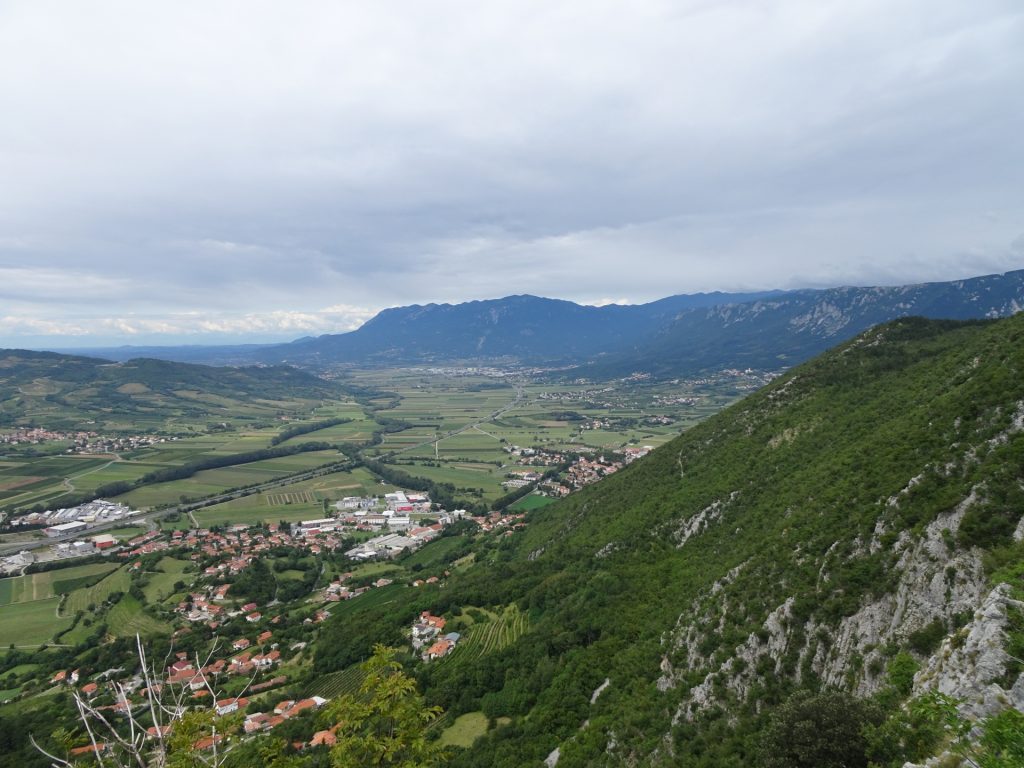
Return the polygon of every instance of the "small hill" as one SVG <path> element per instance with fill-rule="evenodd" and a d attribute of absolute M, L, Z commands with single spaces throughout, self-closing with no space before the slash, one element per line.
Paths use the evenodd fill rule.
<path fill-rule="evenodd" d="M 52 429 L 67 428 L 95 430 L 106 425 L 156 425 L 167 419 L 202 420 L 230 420 L 228 414 L 251 418 L 273 416 L 277 411 L 308 407 L 311 402 L 337 394 L 336 386 L 288 366 L 233 368 L 220 368 L 150 359 L 138 359 L 117 363 L 97 358 L 20 350 L 0 350 L 0 422 L 9 425 L 38 424 Z"/>

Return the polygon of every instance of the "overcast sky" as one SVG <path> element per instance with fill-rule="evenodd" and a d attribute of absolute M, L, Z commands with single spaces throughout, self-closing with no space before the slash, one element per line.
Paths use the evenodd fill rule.
<path fill-rule="evenodd" d="M 766 0 L 378 2 L 95 2 L 8 0 L 0 4 L 0 347 L 278 340 L 351 329 L 385 306 L 532 293 L 590 303 L 647 301 L 674 293 L 943 280 L 1024 268 L 1024 4 L 1017 0 Z"/>

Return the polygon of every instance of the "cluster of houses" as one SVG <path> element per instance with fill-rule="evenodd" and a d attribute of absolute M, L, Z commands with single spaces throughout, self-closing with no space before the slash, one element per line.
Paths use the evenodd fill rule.
<path fill-rule="evenodd" d="M 20 428 L 8 433 L 0 433 L 0 444 L 19 445 L 35 445 L 49 442 L 62 441 L 71 443 L 65 451 L 69 454 L 105 454 L 135 450 L 178 439 L 146 435 L 128 435 L 106 436 L 90 431 L 57 431 L 38 428 Z"/>
<path fill-rule="evenodd" d="M 630 464 L 638 459 L 642 458 L 648 454 L 653 450 L 653 446 L 647 445 L 636 447 L 629 447 L 625 448 L 621 451 L 624 456 L 626 465 Z"/>
<path fill-rule="evenodd" d="M 411 634 L 411 643 L 414 651 L 420 652 L 421 658 L 425 661 L 432 661 L 448 655 L 454 650 L 461 638 L 460 634 L 456 632 L 450 632 L 441 636 L 447 621 L 442 617 L 434 616 L 428 611 L 423 611 L 412 625 Z"/>
<path fill-rule="evenodd" d="M 299 700 L 288 700 L 278 703 L 271 712 L 259 712 L 247 714 L 243 726 L 243 731 L 247 734 L 269 731 L 281 724 L 287 720 L 305 712 L 314 711 L 326 704 L 327 700 L 318 696 Z M 314 737 L 315 745 L 322 744 L 329 744 L 334 743 L 318 733 Z"/>
<path fill-rule="evenodd" d="M 243 651 L 234 656 L 218 658 L 206 665 L 197 667 L 184 653 L 177 654 L 177 659 L 168 667 L 165 684 L 189 689 L 194 700 L 209 699 L 212 691 L 221 678 L 232 676 L 251 677 L 257 672 L 269 669 L 281 662 L 281 654 L 276 643 L 270 643 L 272 635 L 271 631 L 265 631 L 257 641 L 268 650 L 255 653 L 247 649 L 252 643 L 246 638 L 239 638 L 232 645 L 232 651 Z M 223 704 L 219 700 L 216 704 L 219 709 Z M 287 678 L 276 678 L 283 683 Z M 218 711 L 218 715 L 226 713 Z"/>
<path fill-rule="evenodd" d="M 624 466 L 621 462 L 608 460 L 603 455 L 593 459 L 580 457 L 567 469 L 565 481 L 572 489 L 578 489 L 596 482 L 608 475 L 615 473 Z"/>
<path fill-rule="evenodd" d="M 146 689 L 141 676 L 119 681 L 117 688 L 101 679 L 123 670 L 112 670 L 79 687 L 80 670 L 61 670 L 52 677 L 51 683 L 77 687 L 80 694 L 89 701 L 96 700 L 106 692 L 116 692 L 110 705 L 94 706 L 97 711 L 125 715 L 148 707 L 149 694 L 162 699 L 167 694 L 174 694 L 177 701 L 184 694 L 184 701 L 201 704 L 208 700 L 217 715 L 222 716 L 245 710 L 251 702 L 247 696 L 287 683 L 287 677 L 281 676 L 260 684 L 249 686 L 244 694 L 213 700 L 214 685 L 225 675 L 249 675 L 261 666 L 260 658 L 277 654 L 276 648 L 265 655 L 244 653 L 230 661 L 221 659 L 199 668 L 182 653 L 178 653 L 174 662 L 168 666 L 163 680 Z M 244 734 L 252 734 L 267 731 L 298 715 L 319 709 L 327 703 L 326 699 L 316 696 L 307 699 L 281 701 L 269 712 L 247 713 L 243 725 Z M 171 732 L 172 726 L 149 726 L 147 733 L 149 738 L 165 737 Z M 335 743 L 322 731 L 315 735 L 309 746 Z M 75 756 L 83 756 L 96 751 L 91 745 L 71 751 Z M 203 750 L 213 745 L 208 737 L 195 743 L 195 748 Z M 99 752 L 106 752 L 107 746 L 100 743 Z"/>
<path fill-rule="evenodd" d="M 478 520 L 479 527 L 483 532 L 502 531 L 508 533 L 525 527 L 525 513 L 512 513 L 507 511 L 494 512 L 483 518 Z"/>
<path fill-rule="evenodd" d="M 39 444 L 44 442 L 69 440 L 77 442 L 90 440 L 99 436 L 94 432 L 72 432 L 56 431 L 39 428 L 19 428 L 10 432 L 0 433 L 0 444 L 16 445 L 21 444 Z"/>

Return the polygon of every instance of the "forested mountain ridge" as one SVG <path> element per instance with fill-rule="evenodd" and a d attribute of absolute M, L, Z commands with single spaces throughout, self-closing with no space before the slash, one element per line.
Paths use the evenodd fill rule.
<path fill-rule="evenodd" d="M 530 630 L 511 646 L 471 664 L 429 666 L 420 677 L 429 700 L 457 713 L 480 708 L 491 718 L 512 718 L 454 760 L 459 766 L 537 766 L 545 758 L 561 767 L 639 765 L 749 766 L 765 759 L 759 752 L 773 712 L 797 690 L 830 687 L 868 697 L 892 717 L 902 700 L 936 688 L 966 702 L 966 711 L 982 714 L 1024 704 L 1020 646 L 1024 641 L 1024 549 L 1021 517 L 1024 505 L 1024 315 L 999 321 L 961 323 L 905 319 L 876 328 L 799 368 L 615 475 L 553 506 L 530 513 L 528 529 L 478 554 L 479 565 L 452 579 L 439 610 L 460 604 L 496 606 L 514 602 L 530 615 Z M 911 755 L 879 737 L 872 759 L 893 766 Z M 320 663 L 329 665 L 333 648 L 322 646 Z"/>
<path fill-rule="evenodd" d="M 565 366 L 574 365 L 570 375 L 600 379 L 640 372 L 662 377 L 688 376 L 729 368 L 772 370 L 793 366 L 877 324 L 905 316 L 957 319 L 978 319 L 1008 316 L 1024 308 L 1024 269 L 1012 272 L 954 281 L 887 287 L 845 287 L 739 294 L 716 293 L 673 296 L 644 305 L 583 306 L 566 301 L 528 296 L 511 296 L 494 300 L 401 307 L 384 310 L 354 332 L 326 335 L 253 351 L 254 359 L 315 367 L 343 364 L 381 365 L 483 361 Z"/>
<path fill-rule="evenodd" d="M 905 315 L 945 319 L 977 319 L 1009 316 L 1024 309 L 1024 269 L 1000 275 L 990 275 L 963 280 L 888 287 L 847 287 L 791 291 L 752 301 L 682 311 L 652 339 L 640 341 L 633 350 L 617 353 L 586 370 L 595 376 L 622 375 L 637 371 L 666 375 L 730 368 L 776 369 L 799 363 L 873 326 Z"/>
<path fill-rule="evenodd" d="M 398 364 L 468 360 L 503 360 L 516 362 L 570 364 L 627 347 L 663 328 L 681 311 L 774 296 L 778 291 L 743 294 L 714 293 L 673 296 L 643 305 L 586 306 L 563 300 L 524 295 L 455 304 L 426 304 L 385 309 L 355 331 L 299 340 L 290 344 L 261 349 L 254 354 L 258 360 L 314 366 L 335 363 Z"/>
<path fill-rule="evenodd" d="M 299 339 L 287 344 L 268 345 L 113 348 L 93 350 L 90 354 L 117 360 L 143 356 L 185 361 L 235 365 L 240 363 L 287 364 L 314 369 L 354 366 L 439 365 L 477 363 L 520 364 L 572 369 L 568 375 L 600 379 L 615 378 L 641 371 L 664 379 L 732 368 L 770 370 L 791 367 L 879 323 L 905 316 L 957 319 L 978 319 L 1008 316 L 1024 308 L 1024 270 L 960 280 L 888 287 L 846 287 L 746 293 L 703 293 L 674 295 L 648 304 L 589 306 L 562 300 L 523 295 L 454 304 L 411 305 L 385 309 L 354 331 Z"/>

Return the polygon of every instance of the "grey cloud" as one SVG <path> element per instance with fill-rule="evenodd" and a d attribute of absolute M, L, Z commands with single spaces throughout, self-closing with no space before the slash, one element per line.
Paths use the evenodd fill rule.
<path fill-rule="evenodd" d="M 1024 101 L 1024 18 L 1017 2 L 778 0 L 774 2 L 543 2 L 344 4 L 99 2 L 88 7 L 26 0 L 0 6 L 0 110 L 17 118 L 0 123 L 0 270 L 33 270 L 51 280 L 7 280 L 0 294 L 25 319 L 52 317 L 55 298 L 65 298 L 67 317 L 145 316 L 307 313 L 334 304 L 368 307 L 532 292 L 586 300 L 611 296 L 640 300 L 682 291 L 945 279 L 1022 266 L 1013 242 L 1024 225 Z M 215 326 L 240 336 L 268 332 L 246 321 Z"/>

